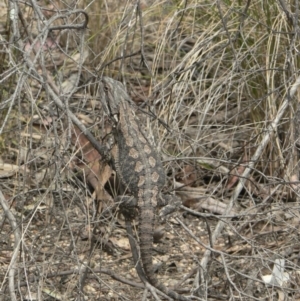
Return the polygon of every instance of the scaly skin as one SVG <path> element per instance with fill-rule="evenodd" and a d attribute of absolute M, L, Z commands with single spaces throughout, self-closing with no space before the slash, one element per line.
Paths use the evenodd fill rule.
<path fill-rule="evenodd" d="M 131 100 L 121 83 L 107 77 L 103 77 L 100 83 L 100 96 L 107 114 L 111 119 L 113 123 L 113 133 L 115 144 L 112 149 L 112 155 L 114 164 L 117 174 L 125 186 L 137 200 L 137 204 L 139 215 L 139 229 L 140 247 L 142 266 L 146 277 L 150 284 L 170 297 L 176 300 L 186 301 L 188 299 L 167 288 L 163 285 L 159 283 L 154 273 L 152 259 L 153 239 L 155 216 L 155 209 L 157 205 L 158 196 L 165 183 L 165 175 L 161 161 L 155 149 L 151 144 L 145 134 L 141 129 L 140 122 L 135 115 L 130 106 Z"/>

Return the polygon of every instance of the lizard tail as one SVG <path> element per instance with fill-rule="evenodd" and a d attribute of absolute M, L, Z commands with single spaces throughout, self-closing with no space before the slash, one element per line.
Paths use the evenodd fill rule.
<path fill-rule="evenodd" d="M 152 258 L 153 241 L 154 225 L 154 213 L 152 208 L 148 210 L 144 207 L 140 212 L 139 217 L 139 228 L 140 246 L 141 260 L 143 269 L 146 277 L 150 284 L 164 293 L 175 300 L 184 301 L 188 301 L 188 299 L 171 290 L 167 288 L 162 284 L 160 284 L 154 272 Z"/>

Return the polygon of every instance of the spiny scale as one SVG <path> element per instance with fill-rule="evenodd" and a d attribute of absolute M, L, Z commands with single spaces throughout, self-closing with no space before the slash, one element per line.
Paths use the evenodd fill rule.
<path fill-rule="evenodd" d="M 140 247 L 142 266 L 147 280 L 155 287 L 173 299 L 187 301 L 188 299 L 167 288 L 158 282 L 153 270 L 152 255 L 155 214 L 155 210 L 158 196 L 165 183 L 165 176 L 161 161 L 155 149 L 151 144 L 145 134 L 140 128 L 140 122 L 135 115 L 130 106 L 131 100 L 121 83 L 107 77 L 103 77 L 100 83 L 100 96 L 107 114 L 111 119 L 114 124 L 113 132 L 115 143 L 112 149 L 112 155 L 117 174 L 123 183 L 137 200 L 139 216 L 139 231 Z"/>

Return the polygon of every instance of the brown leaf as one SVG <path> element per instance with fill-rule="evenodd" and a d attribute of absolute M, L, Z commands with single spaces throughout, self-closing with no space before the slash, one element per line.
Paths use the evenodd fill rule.
<path fill-rule="evenodd" d="M 190 165 L 185 165 L 182 170 L 183 171 L 178 174 L 179 181 L 185 185 L 189 186 L 193 184 L 197 179 L 197 175 L 194 166 Z"/>
<path fill-rule="evenodd" d="M 255 195 L 263 199 L 270 195 L 270 191 L 265 189 L 265 188 L 252 177 L 250 177 L 245 183 L 245 185 L 250 193 Z M 231 189 L 233 186 L 237 184 L 241 176 L 245 170 L 246 168 L 246 164 L 242 164 L 249 161 L 248 160 L 247 154 L 244 154 L 244 156 L 242 162 L 238 167 L 234 169 L 233 174 L 231 174 L 228 180 L 226 187 L 227 190 Z"/>
<path fill-rule="evenodd" d="M 244 171 L 246 167 L 247 166 L 241 165 L 239 165 L 239 167 L 234 169 L 233 172 L 235 174 L 231 174 L 229 177 L 228 182 L 226 186 L 226 190 L 227 188 L 228 190 L 232 188 L 239 180 L 240 176 Z"/>
<path fill-rule="evenodd" d="M 105 164 L 100 155 L 93 147 L 85 136 L 77 127 L 74 126 L 71 139 L 73 144 L 77 146 L 78 151 L 76 152 L 81 154 L 82 160 L 78 160 L 75 164 L 76 168 L 81 170 L 84 174 L 85 178 L 90 185 L 94 188 L 97 200 L 107 201 L 111 202 L 112 200 L 111 196 L 108 194 L 104 188 L 105 183 L 107 182 L 111 175 L 112 171 L 109 165 Z"/>

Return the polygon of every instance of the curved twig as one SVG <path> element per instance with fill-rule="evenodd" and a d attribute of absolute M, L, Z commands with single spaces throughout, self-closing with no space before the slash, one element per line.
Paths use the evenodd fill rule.
<path fill-rule="evenodd" d="M 88 15 L 84 10 L 78 9 L 80 10 L 75 10 L 67 12 L 64 14 L 57 15 L 53 17 L 50 19 L 48 24 L 50 24 L 56 20 L 57 19 L 64 18 L 70 15 L 75 14 L 83 14 L 85 18 L 85 20 L 82 24 L 78 24 L 72 25 L 74 24 L 61 25 L 53 26 L 49 27 L 49 31 L 54 30 L 75 29 L 78 29 L 76 30 L 82 29 L 86 29 L 89 19 Z"/>

